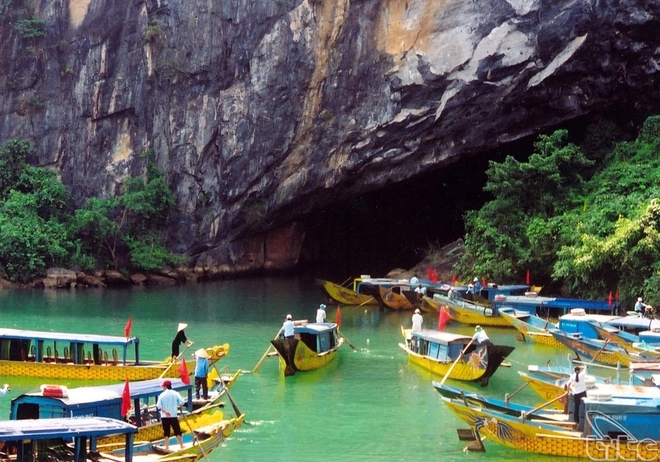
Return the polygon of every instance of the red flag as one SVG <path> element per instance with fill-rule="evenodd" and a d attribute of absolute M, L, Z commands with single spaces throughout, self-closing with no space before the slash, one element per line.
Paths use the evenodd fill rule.
<path fill-rule="evenodd" d="M 127 376 L 122 394 L 121 411 L 121 417 L 125 417 L 130 409 L 131 405 L 131 397 L 130 393 L 129 380 Z"/>
<path fill-rule="evenodd" d="M 125 337 L 130 337 L 130 332 L 132 325 L 132 316 L 130 316 L 126 324 L 124 329 Z"/>
<path fill-rule="evenodd" d="M 440 331 L 444 331 L 445 328 L 447 323 L 449 322 L 450 318 L 444 306 L 441 306 L 439 311 L 438 328 Z"/>
<path fill-rule="evenodd" d="M 430 278 L 432 283 L 435 284 L 437 283 L 437 269 L 434 268 L 432 271 L 431 276 Z"/>
<path fill-rule="evenodd" d="M 530 285 L 530 272 L 528 268 L 526 275 L 526 285 Z"/>
<path fill-rule="evenodd" d="M 456 276 L 452 274 L 451 280 L 452 286 L 455 286 L 456 284 L 456 280 L 457 282 Z"/>
<path fill-rule="evenodd" d="M 613 298 L 612 291 L 609 292 L 608 301 L 608 306 L 612 307 Z"/>
<path fill-rule="evenodd" d="M 482 277 L 482 287 L 487 287 L 487 281 L 486 277 Z"/>
<path fill-rule="evenodd" d="M 191 383 L 185 359 L 182 358 L 180 366 L 178 368 L 178 372 L 180 373 L 181 379 L 184 384 L 189 384 Z"/>
<path fill-rule="evenodd" d="M 337 309 L 336 316 L 336 320 L 337 328 L 339 329 L 341 325 L 341 316 L 340 307 L 338 304 Z"/>

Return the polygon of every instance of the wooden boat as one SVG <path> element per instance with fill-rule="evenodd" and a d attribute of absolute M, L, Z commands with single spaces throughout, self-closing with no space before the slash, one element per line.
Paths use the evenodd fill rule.
<path fill-rule="evenodd" d="M 564 349 L 564 345 L 560 342 L 549 332 L 549 328 L 556 328 L 557 326 L 554 322 L 540 317 L 535 314 L 531 314 L 527 312 L 520 312 L 510 308 L 502 308 L 499 312 L 508 323 L 519 331 L 524 341 L 528 340 L 537 343 L 553 347 L 554 348 L 560 348 Z"/>
<path fill-rule="evenodd" d="M 526 313 L 533 314 L 543 317 L 559 316 L 575 308 L 584 307 L 589 310 L 604 313 L 614 312 L 619 307 L 610 304 L 606 301 L 574 299 L 540 296 L 535 292 L 528 291 L 521 295 L 521 291 L 528 290 L 531 286 L 499 286 L 495 284 L 489 284 L 480 291 L 479 297 L 471 297 L 460 290 L 451 292 L 453 296 L 438 294 L 433 296 L 449 308 L 448 312 L 452 320 L 472 325 L 509 326 L 510 323 L 501 318 L 500 310 L 505 309 L 514 310 L 515 313 Z"/>
<path fill-rule="evenodd" d="M 513 347 L 492 344 L 480 345 L 473 344 L 471 337 L 445 332 L 426 330 L 415 332 L 401 327 L 401 332 L 405 343 L 398 343 L 399 347 L 407 353 L 410 362 L 422 367 L 439 376 L 443 377 L 449 373 L 449 378 L 466 381 L 481 381 L 481 386 L 486 386 L 489 380 L 504 360 L 514 349 Z"/>
<path fill-rule="evenodd" d="M 382 286 L 379 287 L 379 291 L 380 297 L 385 307 L 396 311 L 403 310 L 413 310 L 421 304 L 421 295 L 413 291 L 410 285 L 393 285 L 388 287 Z"/>
<path fill-rule="evenodd" d="M 23 461 L 27 460 L 60 461 L 69 460 L 83 461 L 90 456 L 94 456 L 97 450 L 97 440 L 102 437 L 110 435 L 119 435 L 123 441 L 123 449 L 120 461 L 133 462 L 133 445 L 136 427 L 126 422 L 104 417 L 80 417 L 78 418 L 61 418 L 0 421 L 0 450 L 3 455 L 3 460 Z"/>
<path fill-rule="evenodd" d="M 203 458 L 208 461 L 208 455 L 225 441 L 227 436 L 227 425 L 223 422 L 218 422 L 194 428 L 188 425 L 189 432 L 183 433 L 182 438 L 183 446 L 180 446 L 176 438 L 172 436 L 168 440 L 168 449 L 165 448 L 165 438 L 155 441 L 146 441 L 134 442 L 132 450 L 134 461 L 146 462 L 155 461 L 179 461 L 194 462 Z M 116 462 L 116 457 L 125 452 L 125 448 L 120 444 L 99 444 L 100 452 L 90 455 L 89 459 L 95 462 Z M 182 426 L 182 432 L 187 427 Z"/>
<path fill-rule="evenodd" d="M 354 279 L 354 288 L 350 289 L 326 280 L 321 281 L 323 287 L 328 296 L 337 302 L 344 305 L 376 305 L 379 303 L 376 295 L 372 293 L 358 293 L 356 289 L 358 289 L 361 278 Z"/>
<path fill-rule="evenodd" d="M 281 333 L 280 338 L 270 341 L 280 357 L 280 364 L 285 376 L 293 375 L 298 371 L 310 371 L 323 367 L 335 359 L 344 339 L 338 335 L 338 326 L 334 323 L 309 323 L 305 321 L 295 321 L 294 338 L 286 340 Z"/>
<path fill-rule="evenodd" d="M 99 386 L 73 388 L 69 389 L 60 385 L 45 385 L 40 392 L 22 394 L 11 401 L 10 420 L 38 419 L 86 416 L 100 416 L 123 420 L 121 413 L 124 402 L 125 383 Z M 140 441 L 153 441 L 164 438 L 160 417 L 155 407 L 157 397 L 163 392 L 161 378 L 152 380 L 129 382 L 129 387 L 131 409 L 128 413 L 128 420 L 138 427 L 136 438 Z M 192 385 L 183 383 L 180 379 L 169 379 L 172 384 L 172 389 L 184 394 L 187 403 L 185 413 L 178 416 L 182 430 L 190 426 L 194 428 L 211 425 L 222 424 L 227 436 L 242 424 L 243 418 L 235 408 L 236 418 L 225 418 L 221 409 L 220 395 L 216 400 L 197 410 L 193 410 Z M 104 439 L 103 444 L 122 442 L 121 441 Z"/>
<path fill-rule="evenodd" d="M 617 392 L 618 385 L 610 385 L 610 390 L 602 389 L 587 394 L 583 401 L 585 413 L 582 425 L 576 429 L 569 425 L 538 419 L 527 413 L 515 416 L 504 413 L 482 405 L 477 405 L 459 399 L 442 397 L 444 403 L 461 419 L 468 424 L 475 437 L 481 440 L 482 435 L 489 440 L 511 448 L 544 455 L 583 458 L 593 460 L 651 460 L 657 457 L 659 440 L 657 433 L 657 423 L 660 413 L 657 403 L 660 398 L 660 390 L 654 387 L 629 387 L 623 392 Z"/>
<path fill-rule="evenodd" d="M 180 377 L 177 367 L 169 358 L 164 361 L 146 361 L 139 358 L 139 339 L 134 337 L 38 331 L 2 328 L 0 332 L 0 376 L 21 376 L 60 379 L 124 381 L 127 377 L 131 380 L 143 380 L 161 377 Z M 217 361 L 229 352 L 229 344 L 207 348 L 210 363 Z M 188 371 L 194 371 L 194 361 L 186 361 Z"/>
<path fill-rule="evenodd" d="M 474 392 L 466 391 L 460 388 L 434 381 L 431 383 L 441 396 L 453 399 L 460 399 L 467 403 L 485 407 L 510 415 L 518 417 L 524 413 L 529 414 L 532 407 L 516 403 L 511 401 L 508 395 L 502 400 L 495 398 L 483 396 Z M 552 421 L 567 421 L 568 415 L 561 410 L 553 409 L 549 410 L 545 409 L 542 413 L 535 414 L 537 418 Z"/>

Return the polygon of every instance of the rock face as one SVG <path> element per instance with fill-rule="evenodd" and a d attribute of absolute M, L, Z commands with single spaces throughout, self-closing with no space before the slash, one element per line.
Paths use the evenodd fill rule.
<path fill-rule="evenodd" d="M 38 151 L 37 165 L 56 167 L 79 205 L 88 197 L 116 195 L 126 177 L 143 173 L 146 160 L 139 154 L 151 148 L 176 193 L 179 212 L 171 227 L 170 248 L 191 257 L 195 270 L 226 274 L 258 268 L 280 268 L 296 264 L 305 232 L 297 220 L 319 208 L 537 132 L 552 125 L 623 103 L 658 104 L 659 51 L 657 41 L 660 3 L 647 0 L 507 0 L 474 1 L 458 0 L 287 0 L 265 1 L 243 0 L 16 0 L 0 3 L 0 143 L 14 137 L 30 139 Z"/>

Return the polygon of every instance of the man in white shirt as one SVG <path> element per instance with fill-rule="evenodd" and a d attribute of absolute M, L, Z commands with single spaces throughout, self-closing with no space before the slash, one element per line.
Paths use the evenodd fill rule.
<path fill-rule="evenodd" d="M 422 316 L 419 309 L 416 309 L 412 317 L 412 331 L 414 332 L 418 332 L 422 330 L 423 317 Z"/>
<path fill-rule="evenodd" d="M 320 304 L 319 308 L 317 309 L 316 318 L 316 323 L 324 323 L 326 320 L 326 310 L 325 312 L 326 305 L 324 304 Z"/>
<path fill-rule="evenodd" d="M 472 339 L 478 345 L 489 343 L 489 338 L 485 331 L 482 327 L 478 325 L 478 326 L 475 327 L 475 332 Z"/>
<path fill-rule="evenodd" d="M 578 425 L 580 418 L 580 411 L 582 403 L 582 399 L 586 397 L 587 393 L 587 389 L 585 377 L 586 375 L 586 370 L 576 366 L 574 369 L 574 373 L 570 376 L 564 387 L 565 389 L 569 391 L 573 399 L 574 417 L 574 422 Z"/>
<path fill-rule="evenodd" d="M 283 332 L 284 337 L 288 339 L 289 338 L 293 338 L 294 336 L 294 323 L 292 319 L 292 315 L 288 314 L 285 321 L 282 326 Z"/>

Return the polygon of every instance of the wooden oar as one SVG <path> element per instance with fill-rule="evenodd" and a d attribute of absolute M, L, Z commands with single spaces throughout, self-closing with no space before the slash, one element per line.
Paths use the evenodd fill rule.
<path fill-rule="evenodd" d="M 192 434 L 194 439 L 198 446 L 201 452 L 204 459 L 208 462 L 208 459 L 206 454 L 203 448 L 201 443 L 197 437 L 195 431 L 191 425 L 188 421 L 186 414 L 182 412 L 182 414 L 183 418 L 190 430 Z"/>
<path fill-rule="evenodd" d="M 257 372 L 268 355 L 269 354 L 272 347 L 272 344 L 269 343 L 268 347 L 266 351 L 259 361 L 255 366 L 252 371 L 253 372 Z M 279 337 L 281 333 L 283 328 L 280 328 L 280 329 L 276 335 L 273 340 L 277 340 Z"/>
<path fill-rule="evenodd" d="M 568 391 L 567 391 L 560 396 L 538 406 L 532 410 L 528 412 L 522 411 L 520 417 L 523 421 L 528 415 L 530 415 L 544 408 L 553 403 L 562 399 L 568 395 Z"/>
<path fill-rule="evenodd" d="M 170 364 L 163 372 L 158 378 L 161 380 L 173 365 L 178 363 L 179 360 L 188 348 L 194 344 L 195 343 L 191 341 L 189 345 L 186 345 L 186 347 L 179 355 L 175 360 L 170 363 Z"/>
<path fill-rule="evenodd" d="M 217 372 L 224 389 L 227 396 L 230 401 L 237 418 L 240 417 L 241 413 L 238 408 L 236 404 L 231 396 L 229 392 L 229 389 L 223 379 L 222 376 L 218 370 L 216 364 L 215 366 L 215 362 L 213 365 Z"/>
<path fill-rule="evenodd" d="M 469 343 L 466 346 L 461 352 L 449 369 L 445 375 L 439 385 L 443 385 L 455 366 L 471 345 L 475 339 L 471 339 Z"/>
<path fill-rule="evenodd" d="M 356 351 L 356 349 L 355 347 L 343 333 L 337 329 L 338 334 L 343 338 L 344 338 L 349 345 L 353 350 L 354 351 Z"/>

